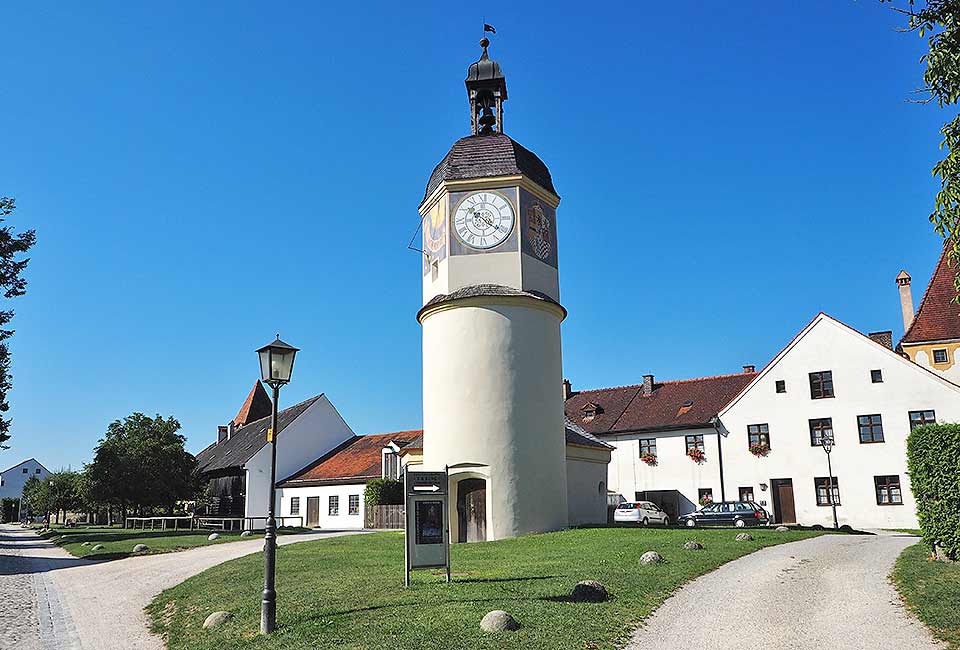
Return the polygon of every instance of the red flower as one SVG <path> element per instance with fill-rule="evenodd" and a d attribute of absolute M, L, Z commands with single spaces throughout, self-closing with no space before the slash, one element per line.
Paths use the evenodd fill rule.
<path fill-rule="evenodd" d="M 702 464 L 706 460 L 704 451 L 696 447 L 688 449 L 687 454 L 692 460 L 698 464 Z"/>

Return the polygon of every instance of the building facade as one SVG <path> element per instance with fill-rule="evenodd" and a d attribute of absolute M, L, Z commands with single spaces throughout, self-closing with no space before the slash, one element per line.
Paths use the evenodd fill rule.
<path fill-rule="evenodd" d="M 14 498 L 19 499 L 22 495 L 23 488 L 29 478 L 34 477 L 42 481 L 51 473 L 40 463 L 34 458 L 29 458 L 0 473 L 0 498 Z"/>

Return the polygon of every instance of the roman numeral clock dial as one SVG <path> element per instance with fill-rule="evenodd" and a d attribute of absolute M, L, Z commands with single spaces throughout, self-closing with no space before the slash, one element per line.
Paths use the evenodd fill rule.
<path fill-rule="evenodd" d="M 454 228 L 458 237 L 465 245 L 475 249 L 490 249 L 505 241 L 513 229 L 515 220 L 514 212 L 510 202 L 497 192 L 483 191 L 468 196 L 461 201 L 454 214 Z"/>

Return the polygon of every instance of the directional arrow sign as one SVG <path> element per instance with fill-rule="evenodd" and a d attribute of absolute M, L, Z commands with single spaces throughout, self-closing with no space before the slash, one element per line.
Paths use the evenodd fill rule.
<path fill-rule="evenodd" d="M 440 486 L 434 485 L 427 486 L 414 486 L 412 490 L 419 492 L 436 492 L 440 490 Z"/>

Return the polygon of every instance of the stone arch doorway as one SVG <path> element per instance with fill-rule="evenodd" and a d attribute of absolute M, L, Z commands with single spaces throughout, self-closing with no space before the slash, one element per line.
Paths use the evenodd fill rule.
<path fill-rule="evenodd" d="M 462 543 L 480 541 L 486 541 L 486 480 L 478 478 L 469 478 L 458 481 L 457 486 L 458 541 Z"/>

